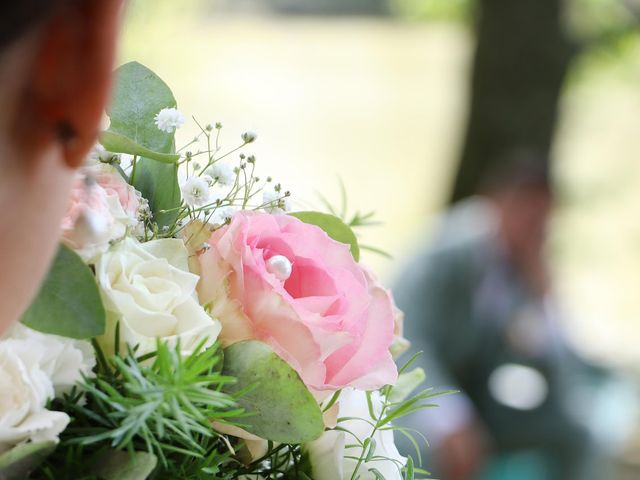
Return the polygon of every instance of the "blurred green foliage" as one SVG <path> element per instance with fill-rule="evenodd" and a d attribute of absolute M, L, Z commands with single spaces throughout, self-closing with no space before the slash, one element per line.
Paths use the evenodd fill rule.
<path fill-rule="evenodd" d="M 640 43 L 640 0 L 564 0 L 566 12 L 564 20 L 567 32 L 581 54 L 577 66 L 571 70 L 569 82 L 573 83 L 595 68 L 609 67 L 630 57 Z M 471 23 L 478 0 L 390 0 L 392 12 L 400 18 L 416 21 L 461 23 L 466 24 Z"/>
<path fill-rule="evenodd" d="M 582 54 L 569 76 L 569 84 L 573 84 L 579 81 L 592 72 L 596 71 L 603 72 L 621 68 L 635 76 L 635 68 L 627 68 L 629 63 L 634 63 L 635 54 L 640 44 L 640 0 L 574 0 L 568 2 L 567 19 L 570 34 L 575 39 Z"/>
<path fill-rule="evenodd" d="M 425 20 L 436 21 L 440 20 L 451 21 L 467 21 L 471 15 L 473 0 L 391 0 L 392 10 L 397 14 L 402 17 L 415 20 Z"/>
<path fill-rule="evenodd" d="M 564 0 L 566 11 L 566 24 L 571 35 L 579 42 L 603 44 L 607 46 L 615 46 L 624 45 L 630 35 L 637 35 L 640 24 L 640 0 Z M 472 18 L 474 7 L 478 0 L 390 0 L 393 12 L 402 17 L 415 20 L 466 22 Z"/>
<path fill-rule="evenodd" d="M 638 26 L 640 11 L 640 3 L 636 0 L 573 0 L 567 2 L 567 20 L 572 33 L 580 39 L 588 41 L 604 37 L 616 36 L 622 33 L 634 33 Z"/>

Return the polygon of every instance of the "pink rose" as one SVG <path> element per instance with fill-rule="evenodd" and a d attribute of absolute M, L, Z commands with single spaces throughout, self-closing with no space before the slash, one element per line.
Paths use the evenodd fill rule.
<path fill-rule="evenodd" d="M 129 217 L 137 220 L 138 212 L 140 205 L 140 194 L 130 185 L 124 179 L 113 167 L 107 167 L 105 164 L 100 166 L 91 168 L 89 173 L 93 174 L 94 178 L 97 183 L 105 192 L 107 196 L 113 196 L 117 197 L 119 204 Z"/>
<path fill-rule="evenodd" d="M 208 241 L 211 247 L 199 256 L 200 275 L 199 293 L 202 304 L 211 304 L 211 314 L 222 322 L 221 340 L 225 346 L 246 339 L 257 339 L 268 344 L 299 373 L 307 385 L 315 390 L 335 390 L 348 386 L 369 390 L 396 382 L 397 370 L 389 351 L 394 335 L 394 312 L 390 294 L 378 284 L 354 260 L 347 245 L 334 241 L 321 229 L 290 216 L 240 212 L 234 216 L 230 224 L 214 232 Z"/>
<path fill-rule="evenodd" d="M 110 241 L 123 237 L 129 228 L 135 227 L 138 223 L 138 211 L 140 207 L 140 195 L 133 187 L 129 185 L 114 167 L 102 164 L 81 169 L 77 174 L 74 182 L 67 211 L 61 222 L 63 240 L 73 248 L 87 261 L 92 261 L 98 253 L 105 251 Z"/>
<path fill-rule="evenodd" d="M 108 211 L 105 195 L 102 191 L 96 192 L 95 194 L 89 195 L 85 187 L 84 180 L 84 175 L 76 174 L 73 183 L 68 206 L 65 215 L 62 220 L 61 227 L 65 234 L 73 229 L 75 224 L 81 215 L 85 208 L 89 207 L 97 211 L 101 211 L 107 217 Z"/>

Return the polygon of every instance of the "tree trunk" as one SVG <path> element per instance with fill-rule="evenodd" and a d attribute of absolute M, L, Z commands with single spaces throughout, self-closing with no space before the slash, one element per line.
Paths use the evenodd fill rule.
<path fill-rule="evenodd" d="M 566 73 L 573 55 L 573 46 L 566 34 L 563 24 L 563 0 L 478 0 L 476 33 L 477 42 L 471 82 L 471 97 L 466 136 L 451 198 L 453 202 L 477 193 L 488 172 L 500 167 L 515 151 L 526 151 L 538 156 L 547 168 L 558 112 L 558 101 Z"/>

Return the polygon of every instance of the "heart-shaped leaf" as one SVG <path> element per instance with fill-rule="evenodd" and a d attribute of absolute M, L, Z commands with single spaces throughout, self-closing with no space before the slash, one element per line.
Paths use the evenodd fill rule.
<path fill-rule="evenodd" d="M 238 401 L 239 405 L 247 411 L 250 415 L 241 419 L 242 427 L 249 432 L 265 439 L 285 443 L 304 443 L 318 438 L 324 432 L 324 424 L 321 411 L 318 404 L 296 372 L 267 345 L 258 341 L 249 340 L 236 343 L 225 349 L 223 374 L 235 377 L 238 382 L 227 387 L 230 394 L 245 391 Z"/>
<path fill-rule="evenodd" d="M 71 338 L 84 339 L 98 336 L 104 333 L 105 327 L 105 311 L 93 273 L 77 254 L 64 245 L 60 245 L 58 252 L 40 289 L 38 294 L 20 320 L 29 327 L 44 333 L 53 334 Z"/>

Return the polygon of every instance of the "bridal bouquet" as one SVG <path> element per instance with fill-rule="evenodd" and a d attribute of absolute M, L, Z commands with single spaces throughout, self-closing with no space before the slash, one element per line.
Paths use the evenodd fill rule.
<path fill-rule="evenodd" d="M 389 293 L 359 261 L 360 248 L 354 228 L 363 223 L 363 215 L 348 219 L 317 211 L 291 211 L 291 194 L 271 178 L 257 176 L 256 157 L 242 151 L 256 140 L 255 132 L 244 132 L 237 147 L 224 152 L 220 144 L 221 125 L 199 125 L 200 135 L 181 148 L 175 148 L 175 132 L 185 121 L 168 86 L 152 72 L 136 62 L 119 68 L 107 129 L 76 178 L 67 213 L 62 223 L 63 243 L 38 295 L 21 320 L 0 342 L 0 479 L 102 479 L 106 480 L 179 479 L 409 479 L 422 472 L 412 458 L 399 455 L 393 433 L 412 435 L 391 422 L 418 409 L 434 395 L 430 390 L 408 397 L 425 376 L 421 370 L 398 369 L 393 359 L 407 347 L 402 335 L 402 318 Z"/>

